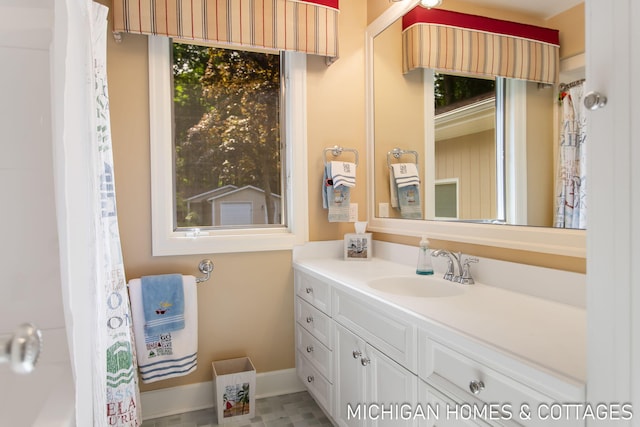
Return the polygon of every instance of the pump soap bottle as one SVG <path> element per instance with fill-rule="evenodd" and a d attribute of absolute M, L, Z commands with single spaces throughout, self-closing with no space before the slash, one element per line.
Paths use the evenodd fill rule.
<path fill-rule="evenodd" d="M 431 260 L 431 256 L 430 251 L 428 247 L 428 239 L 424 236 L 420 242 L 420 245 L 416 273 L 416 274 L 423 275 L 433 275 L 434 273 Z"/>

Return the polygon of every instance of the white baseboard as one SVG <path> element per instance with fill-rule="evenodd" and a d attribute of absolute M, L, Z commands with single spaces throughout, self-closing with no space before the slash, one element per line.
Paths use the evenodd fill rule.
<path fill-rule="evenodd" d="M 199 383 L 157 390 L 141 393 L 142 418 L 144 420 L 214 407 L 213 386 L 213 381 Z M 261 373 L 256 373 L 256 399 L 285 394 L 304 391 L 305 387 L 297 376 L 295 368 Z"/>

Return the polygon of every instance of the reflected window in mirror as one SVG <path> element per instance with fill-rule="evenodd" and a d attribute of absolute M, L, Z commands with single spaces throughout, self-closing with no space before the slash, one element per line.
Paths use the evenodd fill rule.
<path fill-rule="evenodd" d="M 501 130 L 504 119 L 504 83 L 502 78 L 491 79 L 434 72 L 433 88 L 435 135 L 434 157 L 435 189 L 433 219 L 454 219 L 459 220 L 501 223 L 505 221 L 504 134 Z M 453 200 L 452 184 L 442 185 L 455 181 L 455 205 Z"/>

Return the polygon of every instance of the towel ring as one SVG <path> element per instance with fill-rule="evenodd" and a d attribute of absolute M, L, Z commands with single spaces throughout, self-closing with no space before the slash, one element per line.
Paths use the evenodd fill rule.
<path fill-rule="evenodd" d="M 205 274 L 205 276 L 196 278 L 196 283 L 201 283 L 209 280 L 210 279 L 210 275 L 214 268 L 214 265 L 212 261 L 208 259 L 204 259 L 199 263 L 198 268 L 201 273 Z"/>
<path fill-rule="evenodd" d="M 405 150 L 398 148 L 394 148 L 394 149 L 388 152 L 387 155 L 387 162 L 389 169 L 391 166 L 391 157 L 398 159 L 402 156 L 407 154 L 412 155 L 415 157 L 415 162 L 417 166 L 419 163 L 419 156 L 417 151 L 411 150 Z"/>
<path fill-rule="evenodd" d="M 359 160 L 359 155 L 357 150 L 352 148 L 345 148 L 336 145 L 336 146 L 329 148 L 325 148 L 323 151 L 324 164 L 327 165 L 327 160 L 326 156 L 327 152 L 331 152 L 332 156 L 336 157 L 340 156 L 343 152 L 350 152 L 354 153 L 355 157 L 355 165 L 358 166 Z"/>

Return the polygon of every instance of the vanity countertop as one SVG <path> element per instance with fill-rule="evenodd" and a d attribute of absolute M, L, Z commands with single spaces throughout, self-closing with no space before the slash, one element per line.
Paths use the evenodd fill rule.
<path fill-rule="evenodd" d="M 334 286 L 395 307 L 407 315 L 414 317 L 418 325 L 452 329 L 476 340 L 490 345 L 519 359 L 579 384 L 586 384 L 586 309 L 497 287 L 480 284 L 466 285 L 451 283 L 451 286 L 465 286 L 465 292 L 460 295 L 431 298 L 398 295 L 382 292 L 369 287 L 366 282 L 376 278 L 394 276 L 416 276 L 415 267 L 379 258 L 361 262 L 330 258 L 304 258 L 294 260 L 294 268 L 320 278 L 330 279 Z M 436 273 L 435 277 L 440 278 L 442 274 Z"/>

